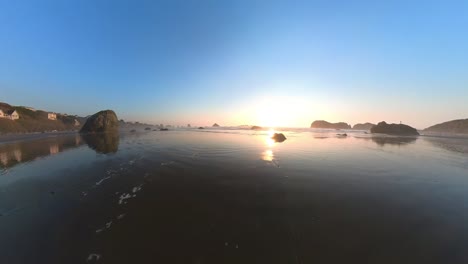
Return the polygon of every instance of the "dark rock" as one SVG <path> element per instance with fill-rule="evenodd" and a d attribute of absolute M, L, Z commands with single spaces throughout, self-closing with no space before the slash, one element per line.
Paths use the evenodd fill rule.
<path fill-rule="evenodd" d="M 418 131 L 416 129 L 404 124 L 388 124 L 385 122 L 380 122 L 375 126 L 371 128 L 371 133 L 377 133 L 393 135 L 397 135 L 412 136 L 419 135 Z"/>
<path fill-rule="evenodd" d="M 80 131 L 80 133 L 92 133 L 113 132 L 117 132 L 119 127 L 119 122 L 116 115 L 114 111 L 110 110 L 105 110 L 97 113 L 89 117 L 84 125 Z"/>
<path fill-rule="evenodd" d="M 285 138 L 284 134 L 280 133 L 275 133 L 271 138 L 276 142 L 282 142 L 286 140 L 286 136 Z"/>
<path fill-rule="evenodd" d="M 135 131 L 137 130 L 133 129 L 129 131 L 132 133 L 137 132 Z"/>
<path fill-rule="evenodd" d="M 198 129 L 204 129 L 204 127 L 198 127 Z"/>
<path fill-rule="evenodd" d="M 347 134 L 345 133 L 341 134 L 337 134 L 337 136 L 342 137 L 347 137 Z"/>
<path fill-rule="evenodd" d="M 311 128 L 315 128 L 330 129 L 351 129 L 351 127 L 349 124 L 342 122 L 336 123 L 332 123 L 322 120 L 316 120 L 318 121 L 314 121 L 311 125 Z"/>
<path fill-rule="evenodd" d="M 160 131 L 168 131 L 170 129 L 166 128 L 161 128 Z"/>
<path fill-rule="evenodd" d="M 259 126 L 253 126 L 252 125 L 251 130 L 262 130 L 263 128 Z"/>
<path fill-rule="evenodd" d="M 146 127 L 145 130 L 150 131 L 152 129 L 150 127 Z"/>
<path fill-rule="evenodd" d="M 216 122 L 215 124 L 214 122 L 213 127 L 219 127 L 219 126 Z"/>
<path fill-rule="evenodd" d="M 370 130 L 374 125 L 375 127 L 375 124 L 369 123 L 363 123 L 365 124 L 358 123 L 360 124 L 355 124 L 352 129 L 359 130 Z"/>

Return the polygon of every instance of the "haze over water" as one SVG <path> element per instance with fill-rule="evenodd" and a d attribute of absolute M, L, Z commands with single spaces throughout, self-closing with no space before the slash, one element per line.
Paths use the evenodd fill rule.
<path fill-rule="evenodd" d="M 348 137 L 338 137 L 335 131 L 307 129 L 283 131 L 288 139 L 281 144 L 270 141 L 269 131 L 207 129 L 126 133 L 110 139 L 102 135 L 92 139 L 72 134 L 0 144 L 0 229 L 1 261 L 7 263 L 347 263 L 466 263 L 468 240 L 468 193 L 468 140 L 461 138 L 444 138 L 434 137 L 404 138 L 370 135 L 360 131 L 348 132 Z"/>

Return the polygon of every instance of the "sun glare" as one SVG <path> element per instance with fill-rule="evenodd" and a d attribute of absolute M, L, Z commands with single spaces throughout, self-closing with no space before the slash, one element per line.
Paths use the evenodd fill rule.
<path fill-rule="evenodd" d="M 302 124 L 301 119 L 306 118 L 307 120 L 311 117 L 305 117 L 308 113 L 306 104 L 300 99 L 291 97 L 272 97 L 261 100 L 257 105 L 255 111 L 256 113 L 257 125 L 269 127 L 291 127 L 299 125 L 297 124 Z"/>

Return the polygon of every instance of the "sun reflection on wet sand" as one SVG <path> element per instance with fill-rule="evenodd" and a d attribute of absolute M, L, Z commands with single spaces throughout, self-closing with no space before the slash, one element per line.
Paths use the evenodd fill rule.
<path fill-rule="evenodd" d="M 273 151 L 269 149 L 265 151 L 262 154 L 262 160 L 269 161 L 273 161 L 274 157 Z"/>

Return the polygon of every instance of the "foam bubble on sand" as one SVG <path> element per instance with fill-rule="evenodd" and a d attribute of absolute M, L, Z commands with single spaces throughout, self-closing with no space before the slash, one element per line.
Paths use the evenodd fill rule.
<path fill-rule="evenodd" d="M 142 183 L 141 185 L 133 187 L 132 192 L 135 193 L 141 190 L 142 187 Z"/>
<path fill-rule="evenodd" d="M 89 255 L 87 259 L 87 262 L 94 261 L 98 261 L 101 257 L 101 255 L 100 254 L 92 253 L 90 254 Z"/>
<path fill-rule="evenodd" d="M 95 183 L 97 184 L 94 185 L 98 186 L 99 185 L 104 181 L 111 178 L 111 176 L 107 176 L 109 177 L 106 177 Z"/>
<path fill-rule="evenodd" d="M 132 198 L 132 195 L 128 194 L 129 193 L 125 193 L 121 195 L 119 199 L 119 204 L 126 203 L 125 200 Z"/>
<path fill-rule="evenodd" d="M 95 232 L 97 233 L 101 233 L 102 232 L 106 229 L 109 229 L 111 227 L 112 223 L 112 221 L 111 221 L 107 223 L 106 223 L 104 227 L 96 230 Z"/>

